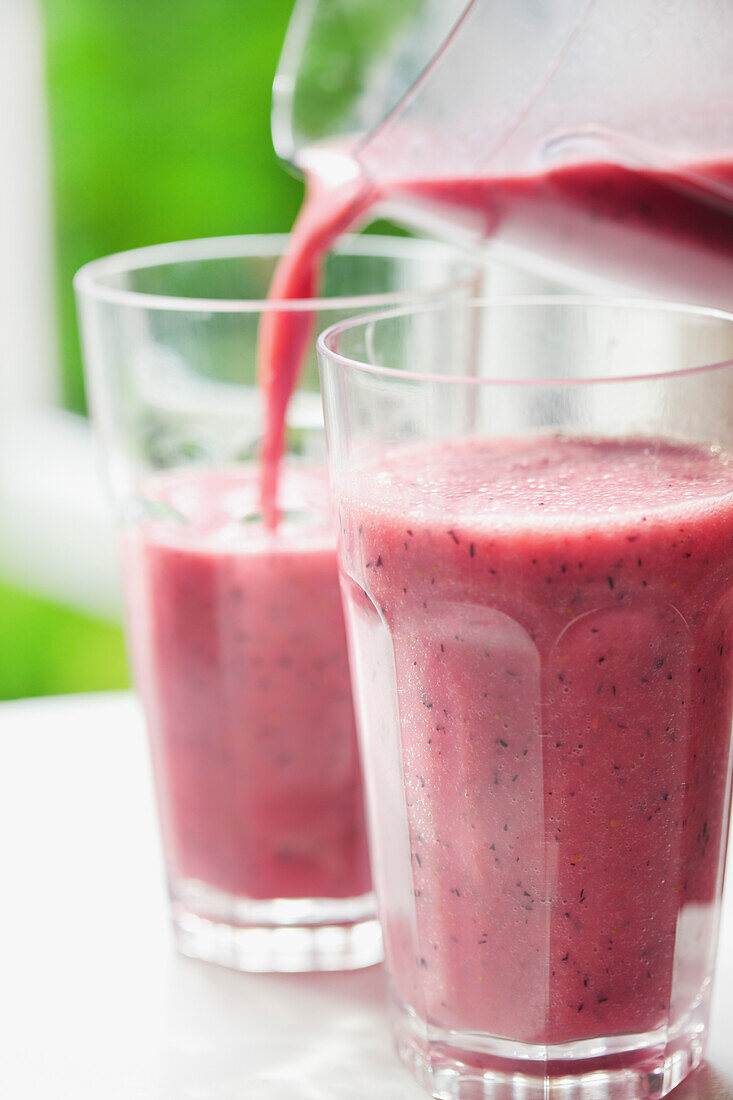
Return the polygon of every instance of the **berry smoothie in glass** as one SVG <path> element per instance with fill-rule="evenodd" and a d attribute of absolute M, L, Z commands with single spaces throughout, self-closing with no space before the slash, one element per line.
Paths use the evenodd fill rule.
<path fill-rule="evenodd" d="M 345 636 L 324 468 L 296 467 L 282 471 L 283 514 L 276 532 L 267 529 L 259 512 L 259 466 L 162 475 L 140 487 L 151 514 L 159 506 L 161 515 L 128 528 L 123 539 L 129 631 L 136 681 L 148 714 L 168 860 L 181 890 L 187 890 L 195 906 L 198 892 L 253 899 L 367 898 L 371 890 Z"/>
<path fill-rule="evenodd" d="M 374 908 L 344 623 L 336 559 L 336 536 L 329 504 L 320 396 L 311 334 L 329 322 L 366 308 L 472 288 L 479 272 L 453 249 L 418 241 L 348 240 L 322 265 L 323 298 L 283 302 L 265 295 L 289 238 L 251 237 L 180 243 L 107 258 L 84 269 L 76 278 L 92 410 L 102 438 L 120 522 L 127 626 L 132 669 L 146 716 L 176 943 L 183 953 L 246 970 L 331 970 L 369 966 L 382 958 L 381 934 Z M 279 449 L 273 461 L 258 461 L 269 410 L 255 376 L 258 353 L 278 377 L 266 396 L 277 401 Z M 268 348 L 266 319 L 276 312 L 284 324 L 279 348 Z M 301 374 L 296 394 L 280 376 L 289 357 Z"/>
<path fill-rule="evenodd" d="M 500 303 L 379 317 L 331 329 L 320 344 L 334 491 L 338 506 L 341 569 L 367 789 L 375 880 L 383 925 L 397 1049 L 422 1082 L 440 1096 L 561 1096 L 568 1087 L 622 1096 L 663 1096 L 700 1062 L 704 1050 L 730 812 L 733 657 L 733 317 L 671 309 L 554 300 Z M 389 424 L 370 415 L 385 402 L 385 388 L 394 396 Z M 646 374 L 635 374 L 641 347 Z M 721 360 L 703 370 L 706 353 Z"/>

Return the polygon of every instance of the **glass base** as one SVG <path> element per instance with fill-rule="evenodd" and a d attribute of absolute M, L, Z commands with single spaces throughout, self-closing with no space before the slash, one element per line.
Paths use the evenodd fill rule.
<path fill-rule="evenodd" d="M 447 1031 L 424 1024 L 413 1012 L 392 1001 L 392 1023 L 396 1048 L 401 1061 L 430 1095 L 441 1100 L 621 1100 L 657 1100 L 665 1096 L 703 1062 L 707 1022 L 707 1004 L 700 1004 L 671 1032 L 668 1028 L 641 1035 L 615 1035 L 559 1045 L 531 1045 L 474 1033 Z"/>
<path fill-rule="evenodd" d="M 172 917 L 177 949 L 186 956 L 248 972 L 303 972 L 359 969 L 380 963 L 383 957 L 381 928 L 375 916 L 373 894 L 344 899 L 277 899 L 257 901 L 231 897 L 198 882 L 186 881 L 171 888 Z"/>

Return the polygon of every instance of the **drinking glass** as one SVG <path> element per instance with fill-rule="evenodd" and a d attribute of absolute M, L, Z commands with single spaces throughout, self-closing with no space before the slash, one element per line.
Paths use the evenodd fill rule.
<path fill-rule="evenodd" d="M 175 934 L 181 952 L 246 970 L 350 969 L 375 963 L 382 957 L 364 833 L 362 791 L 327 486 L 321 410 L 314 349 L 310 346 L 287 418 L 287 455 L 281 471 L 280 525 L 272 532 L 260 518 L 258 449 L 263 409 L 254 381 L 258 327 L 269 311 L 317 326 L 371 306 L 424 295 L 465 293 L 479 275 L 457 252 L 415 240 L 349 239 L 325 264 L 322 300 L 291 302 L 265 300 L 272 273 L 289 240 L 284 237 L 244 237 L 170 244 L 109 257 L 82 268 L 76 278 L 89 396 L 120 524 L 128 640 L 133 670 L 147 722 Z"/>
<path fill-rule="evenodd" d="M 442 1098 L 661 1097 L 700 1063 L 705 1047 L 730 809 L 733 690 L 733 316 L 689 307 L 575 298 L 536 298 L 410 307 L 336 324 L 318 340 L 331 475 L 339 532 L 339 557 L 366 791 L 373 873 L 384 935 L 394 1033 L 399 1055 L 434 1095 Z"/>

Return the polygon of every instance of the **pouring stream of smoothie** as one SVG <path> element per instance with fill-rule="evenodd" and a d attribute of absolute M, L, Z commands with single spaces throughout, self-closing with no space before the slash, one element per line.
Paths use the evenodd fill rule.
<path fill-rule="evenodd" d="M 733 159 L 672 170 L 637 170 L 611 163 L 574 164 L 526 176 L 388 181 L 377 185 L 358 174 L 331 180 L 329 173 L 334 162 L 343 169 L 344 159 L 331 153 L 321 166 L 315 153 L 309 165 L 306 199 L 295 225 L 289 251 L 279 265 L 270 290 L 271 300 L 305 299 L 316 295 L 320 262 L 335 240 L 378 208 L 387 208 L 398 216 L 406 211 L 413 220 L 428 216 L 449 227 L 466 229 L 475 240 L 494 237 L 578 268 L 622 280 L 639 289 L 725 309 L 733 306 Z M 311 332 L 311 318 L 306 314 L 273 309 L 262 316 L 258 353 L 258 371 L 265 402 L 265 427 L 261 451 L 261 509 L 269 527 L 277 526 L 278 466 L 283 449 L 286 411 Z"/>
<path fill-rule="evenodd" d="M 258 356 L 258 374 L 265 405 L 265 424 L 261 453 L 261 510 L 267 526 L 273 530 L 278 524 L 277 492 L 279 463 L 283 452 L 287 406 L 296 384 L 299 369 L 311 333 L 312 317 L 304 312 L 272 310 L 263 314 L 259 333 Z M 278 266 L 268 295 L 273 301 L 310 299 L 316 296 L 321 260 L 336 239 L 356 222 L 373 202 L 372 187 L 361 178 L 352 178 L 335 186 L 313 177 L 308 184 L 308 195 L 293 230 L 290 249 Z"/>

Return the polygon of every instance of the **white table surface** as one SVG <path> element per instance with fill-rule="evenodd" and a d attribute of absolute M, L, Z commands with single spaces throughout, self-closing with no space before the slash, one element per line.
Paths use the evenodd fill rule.
<path fill-rule="evenodd" d="M 425 1095 L 394 1059 L 385 1018 L 381 968 L 333 975 L 243 975 L 176 956 L 169 931 L 161 861 L 142 724 L 136 703 L 129 695 L 107 694 L 0 704 L 0 1009 L 0 1097 L 4 1100 L 359 1100 L 425 1100 Z M 674 1093 L 679 1100 L 733 1100 L 733 888 L 727 889 L 708 1063 Z"/>

